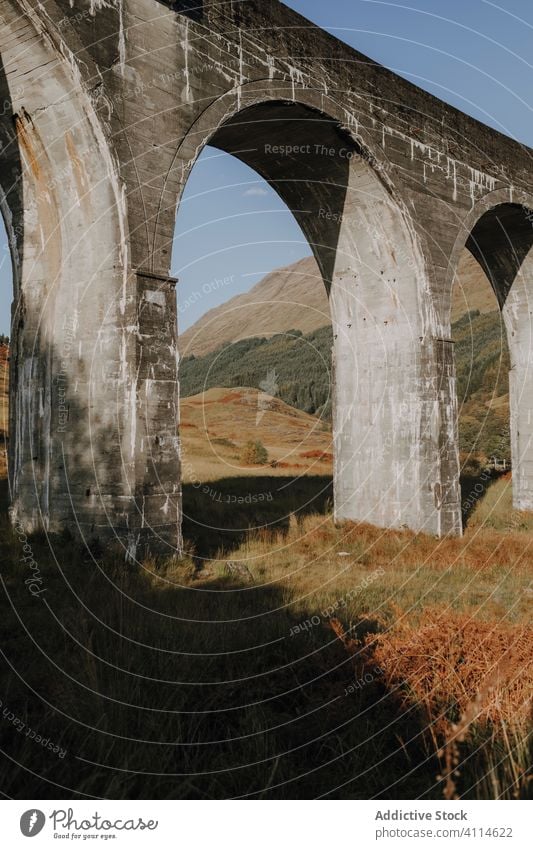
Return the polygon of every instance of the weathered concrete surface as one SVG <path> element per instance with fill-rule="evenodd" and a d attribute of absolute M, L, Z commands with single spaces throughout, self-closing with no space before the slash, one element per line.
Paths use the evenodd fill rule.
<path fill-rule="evenodd" d="M 337 516 L 440 533 L 460 533 L 456 396 L 449 313 L 455 267 L 465 245 L 483 263 L 503 307 L 510 336 L 514 478 L 516 506 L 533 508 L 533 450 L 531 446 L 531 295 L 533 178 L 530 151 L 447 106 L 334 39 L 277 2 L 163 3 L 152 0 L 88 0 L 71 5 L 69 0 L 0 0 L 0 84 L 5 107 L 0 119 L 2 208 L 12 243 L 15 272 L 13 327 L 11 486 L 14 510 L 26 526 L 58 530 L 66 525 L 87 536 L 118 536 L 133 556 L 143 545 L 169 552 L 180 548 L 180 489 L 175 299 L 169 269 L 176 210 L 187 176 L 207 142 L 240 157 L 270 181 L 293 210 L 317 257 L 330 298 L 335 331 L 335 508 Z"/>

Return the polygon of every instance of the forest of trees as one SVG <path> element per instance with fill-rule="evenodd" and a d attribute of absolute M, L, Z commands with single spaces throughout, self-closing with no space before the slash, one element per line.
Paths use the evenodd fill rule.
<path fill-rule="evenodd" d="M 461 452 L 476 454 L 486 458 L 495 456 L 499 459 L 510 459 L 509 401 L 508 397 L 510 360 L 505 327 L 499 311 L 480 314 L 477 310 L 466 314 L 452 326 L 452 337 L 455 341 L 457 391 L 460 408 L 459 426 Z"/>
<path fill-rule="evenodd" d="M 253 338 L 231 344 L 202 357 L 187 356 L 181 361 L 180 374 L 182 396 L 192 396 L 213 387 L 252 386 L 275 395 L 288 404 L 306 412 L 327 419 L 331 419 L 331 364 L 332 326 L 326 326 L 306 335 L 294 330 L 269 338 Z M 510 364 L 504 325 L 499 311 L 481 314 L 477 310 L 466 314 L 452 326 L 452 334 L 455 344 L 457 386 L 460 409 L 460 451 L 486 458 L 496 456 L 501 459 L 510 457 L 509 430 L 508 375 Z"/>
<path fill-rule="evenodd" d="M 189 396 L 197 394 L 213 387 L 255 387 L 278 397 L 286 403 L 305 412 L 327 418 L 331 417 L 331 361 L 332 331 L 329 325 L 304 336 L 300 330 L 293 330 L 268 338 L 252 338 L 234 343 L 201 357 L 190 356 L 182 359 L 180 367 L 180 381 L 182 396 Z"/>

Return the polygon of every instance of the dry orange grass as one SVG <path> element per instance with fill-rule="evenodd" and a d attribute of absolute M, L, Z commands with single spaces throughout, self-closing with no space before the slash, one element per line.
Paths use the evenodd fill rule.
<path fill-rule="evenodd" d="M 419 717 L 420 732 L 427 758 L 439 760 L 443 793 L 448 799 L 472 794 L 487 798 L 509 798 L 527 793 L 533 688 L 533 632 L 531 612 L 533 601 L 533 536 L 501 513 L 500 521 L 512 529 L 504 532 L 479 526 L 467 530 L 462 539 L 439 539 L 406 531 L 384 531 L 366 524 L 337 525 L 327 517 L 309 516 L 292 525 L 288 533 L 276 540 L 252 539 L 240 552 L 260 575 L 285 586 L 287 600 L 297 610 L 299 601 L 329 627 L 351 657 L 354 680 L 365 680 L 365 672 L 393 701 L 399 716 Z"/>
<path fill-rule="evenodd" d="M 481 775 L 469 779 L 467 791 L 479 785 L 478 794 L 485 798 L 519 797 L 527 795 L 532 780 L 530 748 L 533 684 L 533 628 L 528 625 L 512 626 L 507 624 L 478 622 L 466 615 L 443 615 L 442 610 L 427 608 L 420 623 L 415 626 L 398 610 L 398 618 L 393 627 L 359 640 L 353 638 L 336 617 L 327 623 L 353 660 L 355 680 L 364 680 L 365 671 L 371 671 L 369 680 L 373 680 L 378 669 L 380 682 L 397 703 L 399 713 L 406 715 L 416 712 L 422 719 L 422 735 L 426 742 L 429 757 L 436 754 L 441 764 L 441 774 L 437 776 L 445 799 L 461 799 L 462 789 L 463 766 L 475 755 L 484 763 Z"/>
<path fill-rule="evenodd" d="M 180 407 L 181 415 L 182 463 L 184 482 L 209 481 L 238 476 L 284 476 L 287 468 L 294 474 L 327 475 L 332 471 L 331 435 L 329 427 L 315 417 L 289 406 L 278 398 L 273 398 L 252 388 L 213 388 L 199 395 L 182 399 Z M 266 447 L 271 465 L 252 469 L 240 458 L 247 443 L 259 441 Z"/>
<path fill-rule="evenodd" d="M 533 626 L 478 621 L 465 614 L 455 615 L 430 607 L 425 610 L 420 623 L 416 624 L 399 616 L 395 628 L 367 639 L 373 648 L 373 659 L 384 671 L 384 679 L 389 687 L 397 692 L 403 706 L 423 705 L 429 722 L 437 736 L 448 734 L 450 721 L 455 723 L 476 705 L 472 720 L 480 724 L 523 721 L 530 717 L 533 688 Z"/>

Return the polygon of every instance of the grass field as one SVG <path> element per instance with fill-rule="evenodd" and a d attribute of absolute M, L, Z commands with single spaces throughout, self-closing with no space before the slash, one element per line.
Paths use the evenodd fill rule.
<path fill-rule="evenodd" d="M 217 500 L 213 517 L 236 531 L 223 553 L 214 554 L 217 539 L 199 534 L 193 544 L 204 549 L 206 560 L 147 561 L 140 567 L 127 566 L 114 551 L 93 558 L 67 539 L 51 540 L 55 558 L 43 536 L 29 541 L 44 591 L 36 598 L 28 590 L 22 547 L 4 520 L 0 528 L 4 614 L 1 625 L 3 676 L 0 744 L 5 753 L 0 778 L 3 793 L 13 797 L 246 798 L 524 798 L 531 795 L 530 753 L 533 634 L 531 619 L 533 565 L 529 520 L 508 512 L 509 480 L 499 480 L 473 511 L 471 524 L 463 539 L 444 539 L 351 524 L 336 527 L 330 515 L 323 479 L 308 477 L 273 515 L 271 502 L 254 508 L 264 528 L 241 529 L 249 504 L 236 510 Z M 185 512 L 205 522 L 205 506 L 194 502 L 194 490 L 185 493 Z M 245 479 L 250 492 L 265 487 L 264 479 Z M 307 512 L 290 511 L 304 495 L 311 506 Z M 36 735 L 59 751 L 43 747 Z"/>

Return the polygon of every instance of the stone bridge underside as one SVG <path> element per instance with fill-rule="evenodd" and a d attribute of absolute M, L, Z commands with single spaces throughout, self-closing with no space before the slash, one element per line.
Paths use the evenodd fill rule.
<path fill-rule="evenodd" d="M 456 392 L 450 326 L 451 290 L 460 253 L 466 245 L 487 272 L 504 313 L 511 353 L 511 421 L 515 507 L 533 510 L 532 399 L 533 175 L 530 151 L 437 100 L 318 29 L 279 2 L 163 3 L 152 0 L 82 0 L 0 0 L 1 203 L 12 251 L 14 274 L 11 375 L 10 480 L 13 513 L 27 529 L 72 530 L 86 539 L 117 536 L 132 556 L 146 549 L 170 553 L 180 548 L 180 479 L 175 281 L 168 276 L 176 212 L 187 176 L 207 142 L 238 157 L 270 181 L 294 213 L 315 254 L 329 294 L 334 332 L 335 516 L 444 535 L 461 533 Z"/>

